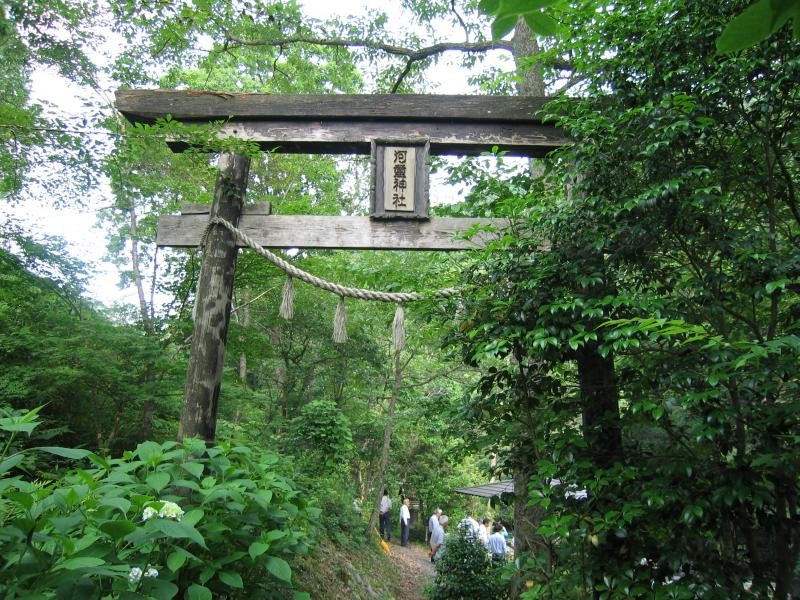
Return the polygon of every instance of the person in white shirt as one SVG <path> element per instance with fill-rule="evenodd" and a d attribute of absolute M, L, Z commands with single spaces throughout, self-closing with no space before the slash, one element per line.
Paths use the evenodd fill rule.
<path fill-rule="evenodd" d="M 479 530 L 478 535 L 481 545 L 485 547 L 487 545 L 490 534 L 490 522 L 488 518 L 484 518 L 479 526 Z"/>
<path fill-rule="evenodd" d="M 388 541 L 390 540 L 391 530 L 390 508 L 393 506 L 388 494 L 388 490 L 384 489 L 380 504 L 379 512 L 380 514 L 380 533 L 382 538 Z"/>
<path fill-rule="evenodd" d="M 431 550 L 429 554 L 432 563 L 440 559 L 444 551 L 445 543 L 445 529 L 449 521 L 448 515 L 442 515 L 438 520 L 434 530 L 432 531 L 430 541 Z"/>
<path fill-rule="evenodd" d="M 409 510 L 410 500 L 409 498 L 405 498 L 400 509 L 401 544 L 401 546 L 408 546 L 410 530 L 410 514 Z"/>
<path fill-rule="evenodd" d="M 498 524 L 494 524 L 493 532 L 489 537 L 485 548 L 491 555 L 493 560 L 500 561 L 504 561 L 507 553 L 506 541 L 502 533 L 502 526 Z"/>
<path fill-rule="evenodd" d="M 439 526 L 439 518 L 442 514 L 442 510 L 438 507 L 434 512 L 429 519 L 428 526 L 429 539 L 433 532 L 434 528 Z"/>

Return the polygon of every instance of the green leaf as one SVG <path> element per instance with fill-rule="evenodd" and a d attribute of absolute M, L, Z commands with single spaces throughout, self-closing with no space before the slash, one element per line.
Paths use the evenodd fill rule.
<path fill-rule="evenodd" d="M 202 547 L 206 547 L 205 541 L 201 534 L 192 526 L 182 522 L 174 521 L 167 519 L 159 519 L 155 521 L 154 527 L 169 537 L 180 539 L 190 539 Z"/>
<path fill-rule="evenodd" d="M 484 13 L 490 15 L 494 15 L 498 10 L 500 6 L 500 0 L 480 0 L 479 5 L 479 9 Z"/>
<path fill-rule="evenodd" d="M 147 477 L 146 481 L 149 486 L 157 492 L 159 492 L 166 487 L 170 480 L 170 477 L 168 473 L 161 471 L 163 472 L 157 472 L 152 474 Z"/>
<path fill-rule="evenodd" d="M 238 573 L 231 571 L 221 571 L 217 573 L 218 578 L 229 587 L 240 589 L 244 589 L 242 577 Z"/>
<path fill-rule="evenodd" d="M 188 438 L 183 440 L 183 446 L 189 454 L 197 456 L 203 455 L 206 451 L 206 442 L 198 438 Z"/>
<path fill-rule="evenodd" d="M 268 543 L 282 538 L 287 536 L 288 532 L 284 530 L 276 529 L 270 531 L 266 533 L 265 539 Z"/>
<path fill-rule="evenodd" d="M 212 594 L 210 590 L 204 586 L 193 584 L 188 588 L 186 595 L 187 600 L 212 600 Z"/>
<path fill-rule="evenodd" d="M 27 510 L 30 510 L 33 505 L 33 497 L 29 493 L 18 491 L 13 492 L 7 492 L 6 497 L 20 505 Z"/>
<path fill-rule="evenodd" d="M 271 556 L 267 558 L 266 567 L 269 572 L 278 579 L 287 583 L 291 583 L 291 568 L 286 561 L 278 557 Z"/>
<path fill-rule="evenodd" d="M 19 452 L 3 460 L 0 464 L 0 476 L 15 467 L 23 461 L 25 456 L 23 452 Z"/>
<path fill-rule="evenodd" d="M 136 528 L 135 524 L 126 520 L 113 520 L 102 523 L 99 527 L 100 530 L 107 534 L 115 540 L 119 540 L 134 531 Z"/>
<path fill-rule="evenodd" d="M 66 458 L 75 459 L 77 460 L 89 457 L 93 454 L 91 451 L 84 449 L 57 447 L 36 447 L 34 449 L 52 454 Z"/>
<path fill-rule="evenodd" d="M 199 479 L 203 475 L 204 469 L 204 465 L 200 463 L 194 462 L 188 462 L 181 465 L 185 470 L 192 474 L 195 478 Z"/>
<path fill-rule="evenodd" d="M 293 600 L 311 600 L 311 595 L 307 592 L 294 591 Z"/>
<path fill-rule="evenodd" d="M 535 11 L 544 8 L 550 7 L 561 2 L 561 0 L 501 0 L 500 14 L 509 14 L 513 13 L 519 15 Z"/>
<path fill-rule="evenodd" d="M 119 600 L 149 600 L 148 596 L 145 596 L 136 592 L 125 590 L 120 593 Z"/>
<path fill-rule="evenodd" d="M 542 12 L 530 12 L 523 15 L 527 24 L 534 33 L 544 36 L 556 36 L 559 31 L 559 26 L 557 21 L 548 15 Z"/>
<path fill-rule="evenodd" d="M 102 506 L 107 506 L 118 509 L 125 515 L 130 509 L 131 503 L 128 499 L 124 498 L 107 498 L 103 498 L 99 503 Z"/>
<path fill-rule="evenodd" d="M 150 597 L 154 597 L 158 600 L 170 600 L 178 594 L 179 588 L 174 584 L 168 581 L 158 578 L 156 579 L 147 579 L 147 583 L 142 588 L 146 587 Z"/>
<path fill-rule="evenodd" d="M 517 15 L 512 15 L 510 16 L 505 16 L 495 19 L 491 26 L 492 38 L 496 40 L 503 38 L 507 34 L 515 27 L 517 20 Z"/>
<path fill-rule="evenodd" d="M 39 423 L 28 423 L 18 422 L 10 418 L 0 419 L 0 430 L 11 432 L 24 432 L 29 434 L 37 427 Z"/>
<path fill-rule="evenodd" d="M 152 464 L 157 464 L 159 458 L 163 455 L 163 451 L 161 445 L 152 441 L 146 441 L 139 444 L 136 449 L 136 452 L 142 461 Z"/>
<path fill-rule="evenodd" d="M 177 572 L 186 562 L 188 558 L 187 553 L 181 549 L 174 551 L 167 556 L 166 563 L 167 567 L 173 572 Z"/>
<path fill-rule="evenodd" d="M 776 31 L 782 27 L 790 19 L 794 17 L 796 19 L 800 17 L 800 0 L 771 0 L 772 17 L 771 22 L 771 33 Z"/>
<path fill-rule="evenodd" d="M 182 523 L 192 526 L 194 526 L 205 516 L 205 512 L 201 509 L 192 509 L 184 514 L 181 520 Z"/>
<path fill-rule="evenodd" d="M 93 557 L 74 557 L 57 564 L 54 569 L 75 570 L 90 567 L 96 567 L 106 564 L 104 559 Z"/>
<path fill-rule="evenodd" d="M 259 556 L 265 553 L 269 549 L 269 545 L 262 542 L 253 542 L 249 547 L 249 553 L 252 559 L 254 560 Z"/>
<path fill-rule="evenodd" d="M 41 423 L 37 421 L 39 411 L 45 406 L 42 405 L 33 409 L 22 415 L 0 418 L 0 430 L 11 432 L 25 432 L 29 434 Z"/>
<path fill-rule="evenodd" d="M 203 569 L 197 577 L 197 579 L 201 584 L 205 584 L 207 582 L 216 574 L 218 567 L 216 563 L 211 566 L 208 566 Z"/>
<path fill-rule="evenodd" d="M 787 284 L 791 281 L 787 279 L 783 279 L 769 282 L 765 285 L 765 290 L 767 295 L 771 295 L 775 290 L 780 289 L 784 289 Z"/>
<path fill-rule="evenodd" d="M 186 488 L 193 491 L 200 491 L 200 486 L 196 481 L 185 479 L 176 479 L 171 483 L 177 488 L 182 488 L 180 487 Z"/>
<path fill-rule="evenodd" d="M 61 517 L 51 517 L 49 520 L 55 530 L 66 535 L 73 534 L 76 527 L 83 524 L 85 520 L 83 515 L 80 511 L 76 511 L 69 516 Z"/>
<path fill-rule="evenodd" d="M 760 0 L 747 8 L 727 25 L 716 42 L 717 54 L 725 54 L 744 49 L 757 43 L 769 36 L 772 31 L 772 16 L 770 0 Z"/>
<path fill-rule="evenodd" d="M 76 580 L 71 580 L 59 585 L 55 596 L 56 600 L 83 600 L 87 598 L 93 598 L 97 597 L 97 585 L 93 580 L 86 576 Z"/>

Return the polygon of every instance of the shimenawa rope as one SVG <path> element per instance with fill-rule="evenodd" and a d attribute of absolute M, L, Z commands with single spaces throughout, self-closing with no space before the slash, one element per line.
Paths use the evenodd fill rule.
<path fill-rule="evenodd" d="M 458 290 L 454 288 L 445 288 L 426 294 L 416 292 L 404 293 L 391 293 L 365 289 L 345 287 L 315 276 L 294 266 L 279 256 L 262 247 L 231 223 L 221 217 L 213 217 L 209 221 L 201 237 L 200 246 L 204 248 L 212 226 L 218 224 L 229 230 L 239 242 L 250 248 L 286 273 L 288 277 L 283 289 L 281 305 L 279 311 L 280 317 L 290 321 L 294 314 L 294 296 L 293 279 L 296 278 L 311 285 L 339 295 L 334 321 L 333 342 L 342 343 L 347 342 L 345 297 L 395 303 L 397 304 L 393 325 L 392 343 L 394 351 L 402 351 L 405 345 L 405 319 L 403 303 L 434 297 L 447 298 L 457 294 Z"/>
<path fill-rule="evenodd" d="M 350 297 L 365 300 L 399 303 L 413 302 L 434 297 L 447 298 L 458 294 L 458 290 L 454 288 L 446 288 L 433 291 L 429 293 L 409 292 L 398 292 L 392 293 L 366 289 L 346 287 L 315 276 L 298 268 L 272 252 L 260 246 L 251 238 L 228 221 L 219 217 L 214 217 L 209 220 L 201 238 L 200 247 L 204 247 L 211 227 L 216 224 L 221 225 L 230 231 L 243 245 L 247 246 L 285 272 L 288 276 L 305 282 L 311 285 L 331 292 L 341 297 Z"/>

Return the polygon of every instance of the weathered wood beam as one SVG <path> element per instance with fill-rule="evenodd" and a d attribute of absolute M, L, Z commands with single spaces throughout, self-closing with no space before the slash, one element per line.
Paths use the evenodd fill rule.
<path fill-rule="evenodd" d="M 552 126 L 533 123 L 442 123 L 419 121 L 396 122 L 392 121 L 237 121 L 220 126 L 219 133 L 220 138 L 236 138 L 258 143 L 262 150 L 283 153 L 334 154 L 370 154 L 371 140 L 411 140 L 426 139 L 430 141 L 430 153 L 434 155 L 478 155 L 496 146 L 512 156 L 540 157 L 569 142 L 558 129 Z M 190 147 L 186 142 L 169 140 L 168 144 L 174 152 L 182 152 Z"/>
<path fill-rule="evenodd" d="M 215 437 L 218 405 L 231 306 L 236 257 L 238 250 L 232 233 L 224 228 L 216 226 L 209 234 L 201 268 L 195 307 L 194 330 L 187 373 L 184 401 L 179 424 L 178 439 L 197 436 L 211 443 Z M 240 219 L 251 161 L 249 157 L 224 154 L 219 158 L 219 169 L 210 216 L 219 216 L 237 225 Z M 210 215 L 192 215 L 207 221 Z"/>
<path fill-rule="evenodd" d="M 269 120 L 369 119 L 403 121 L 423 118 L 428 121 L 495 122 L 541 122 L 535 115 L 551 98 L 524 96 L 504 96 L 389 94 L 346 95 L 342 94 L 314 95 L 246 94 L 206 91 L 157 89 L 159 90 L 117 90 L 116 95 L 116 107 L 129 119 L 135 122 L 153 122 L 169 113 L 176 120 L 203 121 L 225 119 L 232 117 L 241 120 Z"/>
<path fill-rule="evenodd" d="M 480 248 L 498 234 L 490 231 L 479 231 L 469 239 L 457 237 L 477 226 L 501 229 L 508 225 L 505 219 L 458 218 L 432 218 L 428 221 L 397 220 L 393 221 L 373 220 L 368 217 L 338 216 L 270 216 L 245 214 L 240 219 L 239 228 L 261 246 L 275 248 L 367 249 L 380 250 L 435 250 L 450 251 Z M 193 247 L 198 245 L 208 222 L 208 215 L 191 214 L 187 215 L 165 215 L 160 217 L 156 242 L 159 246 L 182 247 Z"/>
<path fill-rule="evenodd" d="M 546 98 L 528 97 L 406 95 L 282 95 L 242 94 L 165 90 L 119 90 L 116 96 L 117 107 L 130 121 L 149 123 L 167 115 L 188 124 L 203 124 L 212 121 L 225 121 L 220 130 L 220 137 L 235 137 L 255 142 L 265 150 L 289 153 L 369 154 L 371 140 L 430 139 L 431 154 L 458 154 L 475 155 L 497 146 L 511 155 L 538 157 L 569 142 L 558 127 L 541 121 L 535 114 L 547 102 Z M 175 141 L 170 143 L 173 150 L 180 152 L 188 147 L 185 142 Z"/>

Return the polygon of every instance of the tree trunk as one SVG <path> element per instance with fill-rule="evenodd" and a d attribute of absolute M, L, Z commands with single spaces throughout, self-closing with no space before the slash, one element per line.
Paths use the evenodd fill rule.
<path fill-rule="evenodd" d="M 582 423 L 583 435 L 588 447 L 591 459 L 596 466 L 607 467 L 622 458 L 623 451 L 618 399 L 618 391 L 613 360 L 610 356 L 604 357 L 600 355 L 597 344 L 593 342 L 585 345 L 577 350 L 577 361 L 582 411 Z"/>
<path fill-rule="evenodd" d="M 131 249 L 131 261 L 137 295 L 139 303 L 140 317 L 147 333 L 152 333 L 153 329 L 151 311 L 146 299 L 144 288 L 144 283 L 139 260 L 138 233 L 138 219 L 136 213 L 135 203 L 131 200 L 128 210 L 129 218 Z"/>
<path fill-rule="evenodd" d="M 237 249 L 233 234 L 221 226 L 214 226 L 207 237 L 196 300 L 196 317 L 187 377 L 184 402 L 177 439 L 196 436 L 209 442 L 215 439 L 216 421 L 230 314 Z M 219 158 L 219 169 L 211 211 L 211 218 L 219 216 L 238 226 L 242 209 L 250 164 L 250 157 L 226 154 Z"/>
<path fill-rule="evenodd" d="M 143 404 L 141 413 L 139 430 L 138 435 L 139 439 L 143 441 L 149 439 L 152 432 L 153 424 L 153 419 L 155 411 L 155 403 L 150 400 L 146 400 Z"/>
<path fill-rule="evenodd" d="M 377 524 L 380 506 L 380 502 L 385 482 L 385 474 L 388 463 L 392 432 L 397 401 L 402 382 L 402 371 L 400 359 L 401 355 L 401 350 L 396 350 L 394 362 L 394 379 L 391 394 L 387 411 L 387 422 L 384 431 L 383 445 L 376 480 L 376 500 L 372 510 L 367 528 L 367 536 L 370 536 Z"/>
<path fill-rule="evenodd" d="M 512 41 L 512 54 L 520 76 L 517 85 L 517 91 L 519 95 L 539 96 L 543 98 L 546 94 L 544 78 L 541 63 L 525 64 L 525 59 L 540 53 L 540 48 L 536 39 L 524 19 L 520 18 L 516 25 Z"/>
<path fill-rule="evenodd" d="M 514 532 L 515 554 L 519 555 L 526 552 L 537 552 L 541 549 L 535 544 L 536 534 L 542 517 L 540 509 L 528 506 L 528 483 L 535 459 L 526 452 L 519 452 L 516 461 L 519 465 L 514 472 L 515 501 L 514 506 Z M 524 19 L 520 18 L 517 23 L 512 40 L 512 52 L 519 74 L 517 89 L 518 95 L 545 96 L 545 85 L 541 64 L 525 64 L 525 59 L 539 53 L 540 49 L 537 41 Z M 517 571 L 511 585 L 512 598 L 517 598 L 525 589 Z M 529 160 L 529 173 L 532 178 L 541 177 L 543 170 L 539 162 L 533 159 Z"/>
<path fill-rule="evenodd" d="M 582 432 L 588 448 L 589 457 L 595 468 L 607 468 L 623 457 L 621 427 L 618 402 L 618 392 L 613 359 L 609 356 L 603 357 L 599 352 L 597 343 L 591 342 L 578 349 L 576 353 L 582 413 Z M 612 561 L 614 557 L 619 556 L 619 549 L 610 535 L 607 540 L 591 551 L 606 561 Z M 600 573 L 591 573 L 593 598 L 601 597 L 594 584 L 600 583 Z"/>

